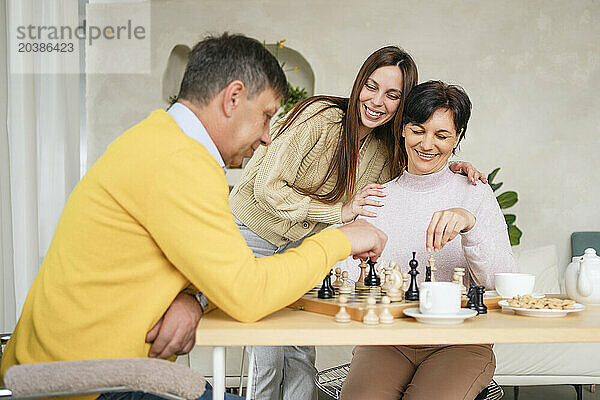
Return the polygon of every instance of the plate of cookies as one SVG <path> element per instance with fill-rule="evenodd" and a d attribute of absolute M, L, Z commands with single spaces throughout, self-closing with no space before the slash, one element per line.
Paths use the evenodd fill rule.
<path fill-rule="evenodd" d="M 529 295 L 523 296 L 516 296 L 511 299 L 498 301 L 498 304 L 504 309 L 512 310 L 518 315 L 538 317 L 563 317 L 570 313 L 582 311 L 586 308 L 581 304 L 569 299 L 562 299 L 549 297 L 539 298 L 535 298 Z"/>

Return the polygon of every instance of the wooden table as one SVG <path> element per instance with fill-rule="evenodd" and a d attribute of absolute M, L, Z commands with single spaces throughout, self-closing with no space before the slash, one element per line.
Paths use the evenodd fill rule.
<path fill-rule="evenodd" d="M 396 319 L 392 325 L 367 326 L 361 323 L 353 321 L 347 324 L 335 323 L 333 317 L 286 308 L 275 313 L 258 322 L 246 324 L 237 322 L 219 310 L 210 313 L 203 317 L 197 328 L 196 346 L 214 346 L 213 363 L 214 394 L 213 399 L 223 399 L 225 387 L 225 346 L 263 345 L 382 345 L 403 344 L 407 345 L 440 344 L 499 343 L 600 342 L 600 306 L 587 306 L 586 310 L 559 318 L 539 318 L 514 315 L 496 310 L 472 318 L 459 325 L 436 325 L 422 324 L 411 318 Z"/>

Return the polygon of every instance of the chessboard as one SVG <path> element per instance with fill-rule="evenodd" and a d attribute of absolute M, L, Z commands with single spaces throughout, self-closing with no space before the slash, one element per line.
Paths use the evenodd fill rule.
<path fill-rule="evenodd" d="M 335 289 L 335 297 L 328 299 L 321 299 L 316 296 L 320 286 L 317 286 L 288 307 L 298 310 L 302 310 L 326 315 L 335 316 L 340 309 L 338 288 Z M 375 312 L 379 315 L 384 306 L 381 301 L 384 294 L 378 286 L 370 289 L 355 289 L 348 297 L 348 302 L 346 309 L 352 320 L 362 322 L 364 316 L 367 312 L 367 308 L 366 299 L 372 295 L 376 298 L 376 305 Z M 406 317 L 402 311 L 407 308 L 418 307 L 420 303 L 417 301 L 392 302 L 388 307 L 391 314 L 396 318 L 401 318 Z M 498 297 L 490 297 L 484 296 L 484 304 L 490 309 L 499 309 L 498 301 L 502 299 Z M 466 306 L 467 300 L 466 296 L 463 296 L 462 307 Z"/>

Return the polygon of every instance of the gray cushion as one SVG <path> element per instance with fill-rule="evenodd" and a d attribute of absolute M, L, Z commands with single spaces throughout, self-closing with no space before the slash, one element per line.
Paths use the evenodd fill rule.
<path fill-rule="evenodd" d="M 199 398 L 204 392 L 206 383 L 202 375 L 186 367 L 165 360 L 145 358 L 127 358 L 123 359 L 98 359 L 16 365 L 8 369 L 4 377 L 4 384 L 17 396 L 45 393 L 59 393 L 88 392 L 96 389 L 117 386 L 126 386 L 135 391 L 142 391 L 155 394 L 168 393 L 189 399 Z"/>

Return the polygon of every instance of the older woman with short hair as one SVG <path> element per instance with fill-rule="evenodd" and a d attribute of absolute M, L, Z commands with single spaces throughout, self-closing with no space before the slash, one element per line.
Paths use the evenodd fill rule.
<path fill-rule="evenodd" d="M 402 135 L 399 139 L 406 166 L 400 176 L 384 185 L 384 205 L 377 210 L 377 216 L 367 219 L 388 235 L 388 241 L 380 260 L 393 260 L 402 265 L 407 265 L 413 251 L 417 252 L 420 265 L 426 265 L 429 252 L 436 252 L 436 281 L 451 281 L 454 267 L 467 267 L 466 285 L 473 282 L 492 290 L 494 273 L 516 271 L 516 262 L 512 253 L 505 220 L 491 188 L 484 184 L 474 186 L 463 176 L 452 173 L 448 167 L 448 160 L 464 137 L 471 111 L 471 101 L 460 87 L 437 81 L 430 81 L 414 87 L 407 97 L 403 113 Z M 431 399 L 472 400 L 490 383 L 495 369 L 495 358 L 490 344 L 423 346 L 356 346 L 349 373 L 341 394 L 341 399 L 396 400 Z"/>

